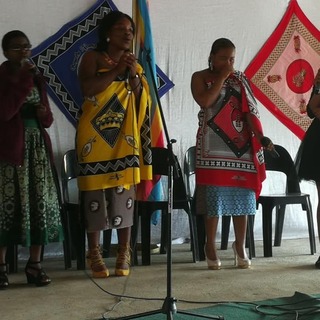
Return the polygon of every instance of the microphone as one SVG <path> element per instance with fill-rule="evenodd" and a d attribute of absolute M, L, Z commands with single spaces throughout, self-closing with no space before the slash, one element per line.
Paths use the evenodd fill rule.
<path fill-rule="evenodd" d="M 34 75 L 39 74 L 39 71 L 36 66 L 30 58 L 24 58 L 21 62 L 22 67 L 23 65 L 27 65 L 29 67 L 29 71 Z"/>
<path fill-rule="evenodd" d="M 266 148 L 266 151 L 270 153 L 270 155 L 274 158 L 279 158 L 280 156 L 279 154 L 275 149 L 274 147 L 272 150 L 267 149 L 267 147 L 273 142 L 267 137 L 263 137 L 260 142 L 261 142 L 261 145 Z"/>
<path fill-rule="evenodd" d="M 127 67 L 125 72 L 125 76 L 124 76 L 126 84 L 130 83 L 129 82 L 130 73 L 130 69 L 131 68 Z"/>
<path fill-rule="evenodd" d="M 130 70 L 130 69 L 128 66 L 125 71 L 124 77 L 126 85 L 127 84 L 129 84 Z M 127 52 L 125 53 L 130 54 L 130 50 L 129 49 L 125 51 Z"/>

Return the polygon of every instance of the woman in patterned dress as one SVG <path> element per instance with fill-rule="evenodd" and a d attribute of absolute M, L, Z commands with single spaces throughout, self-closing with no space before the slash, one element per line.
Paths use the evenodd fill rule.
<path fill-rule="evenodd" d="M 316 185 L 318 198 L 317 211 L 317 217 L 318 233 L 320 236 L 320 165 L 319 167 L 320 159 L 320 137 L 319 139 L 320 131 L 320 68 L 315 76 L 313 89 L 307 108 L 308 115 L 313 121 L 306 132 L 298 150 L 295 163 L 296 163 L 298 175 L 300 179 L 308 181 L 314 181 Z M 315 264 L 316 268 L 320 269 L 320 256 Z"/>
<path fill-rule="evenodd" d="M 251 264 L 245 250 L 245 240 L 247 221 L 247 215 L 254 215 L 256 211 L 256 200 L 261 190 L 262 182 L 265 178 L 265 169 L 261 141 L 263 135 L 255 100 L 246 77 L 242 72 L 234 70 L 235 52 L 235 45 L 228 39 L 220 38 L 213 43 L 208 61 L 210 67 L 194 73 L 191 80 L 191 90 L 194 98 L 201 109 L 198 115 L 199 123 L 196 146 L 196 199 L 197 213 L 206 215 L 206 241 L 205 250 L 207 263 L 209 269 L 217 270 L 221 268 L 221 262 L 217 254 L 215 240 L 219 216 L 227 215 L 232 216 L 235 233 L 235 241 L 232 246 L 235 258 L 235 265 L 240 268 L 249 268 Z M 274 148 L 272 142 L 268 139 L 268 149 Z"/>
<path fill-rule="evenodd" d="M 52 168 L 52 153 L 50 139 L 45 129 L 49 127 L 53 121 L 52 113 L 49 106 L 44 80 L 40 74 L 36 72 L 35 66 L 28 61 L 31 47 L 29 40 L 25 34 L 18 30 L 13 30 L 4 35 L 2 42 L 3 53 L 7 60 L 1 64 L 0 69 L 0 290 L 9 287 L 5 258 L 8 245 L 13 244 L 29 247 L 30 257 L 25 268 L 27 282 L 40 286 L 46 286 L 52 281 L 42 268 L 40 262 L 42 246 L 50 242 L 59 242 L 63 240 L 63 233 L 60 218 L 60 205 L 58 199 L 57 187 Z"/>

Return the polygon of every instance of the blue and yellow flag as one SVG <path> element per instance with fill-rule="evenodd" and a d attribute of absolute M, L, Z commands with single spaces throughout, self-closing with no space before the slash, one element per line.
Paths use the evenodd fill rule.
<path fill-rule="evenodd" d="M 136 27 L 135 50 L 135 54 L 143 68 L 150 87 L 150 94 L 152 99 L 151 116 L 151 131 L 152 147 L 165 147 L 165 136 L 160 107 L 158 102 L 159 98 L 158 93 L 158 88 L 159 82 L 157 76 L 157 71 L 155 57 L 149 12 L 148 1 L 146 0 L 135 0 L 133 3 L 133 17 Z M 161 177 L 154 176 L 153 181 L 143 181 L 138 187 L 138 197 L 143 200 L 160 200 L 163 196 L 163 186 L 159 178 Z M 158 214 L 154 214 L 152 219 L 154 224 L 157 222 Z"/>
<path fill-rule="evenodd" d="M 133 2 L 133 17 L 136 27 L 135 54 L 144 70 L 150 87 L 150 91 L 152 99 L 151 118 L 152 146 L 159 147 L 164 147 L 164 129 L 157 99 L 157 92 L 158 86 L 156 65 L 153 42 L 152 33 L 147 0 L 137 0 Z M 154 89 L 154 83 L 157 87 Z"/>

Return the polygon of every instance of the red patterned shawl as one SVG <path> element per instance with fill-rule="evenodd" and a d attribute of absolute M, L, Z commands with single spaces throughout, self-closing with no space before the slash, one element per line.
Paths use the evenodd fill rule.
<path fill-rule="evenodd" d="M 246 120 L 247 113 L 251 117 L 251 121 L 257 130 L 262 133 L 262 128 L 255 99 L 253 95 L 248 81 L 244 74 L 238 71 L 234 75 L 227 80 L 215 105 L 207 109 L 202 109 L 199 113 L 199 127 L 197 135 L 196 183 L 203 185 L 230 186 L 237 187 L 249 188 L 255 191 L 257 198 L 259 195 L 262 187 L 262 183 L 265 178 L 265 168 L 262 147 L 260 143 L 252 133 Z"/>

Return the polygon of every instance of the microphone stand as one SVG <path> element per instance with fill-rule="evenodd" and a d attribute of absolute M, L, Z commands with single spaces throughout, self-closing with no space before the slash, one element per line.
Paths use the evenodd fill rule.
<path fill-rule="evenodd" d="M 200 315 L 185 311 L 178 310 L 176 304 L 177 299 L 172 296 L 172 221 L 173 199 L 173 181 L 174 173 L 178 175 L 176 160 L 173 152 L 172 145 L 177 141 L 174 139 L 170 139 L 167 128 L 158 92 L 155 77 L 154 79 L 151 63 L 150 50 L 146 50 L 146 55 L 148 67 L 151 74 L 153 88 L 157 101 L 166 138 L 169 159 L 168 160 L 168 194 L 167 227 L 167 294 L 163 304 L 162 308 L 146 312 L 133 315 L 116 318 L 110 318 L 120 320 L 131 319 L 135 319 L 161 313 L 166 315 L 166 320 L 174 320 L 173 315 L 178 313 L 201 318 L 223 320 L 224 316 Z"/>

